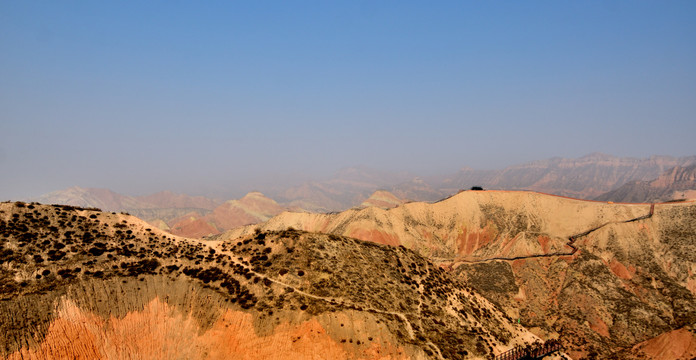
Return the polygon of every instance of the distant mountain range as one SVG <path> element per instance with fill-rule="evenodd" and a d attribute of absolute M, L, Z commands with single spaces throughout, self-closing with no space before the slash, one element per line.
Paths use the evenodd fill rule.
<path fill-rule="evenodd" d="M 117 193 L 108 189 L 92 188 L 82 188 L 77 186 L 70 188 L 52 192 L 30 200 L 42 203 L 63 204 L 84 207 L 96 207 L 106 211 L 121 211 L 138 212 L 138 210 L 157 209 L 194 209 L 206 211 L 210 211 L 221 204 L 221 200 L 213 199 L 201 196 L 192 196 L 165 191 L 145 196 L 128 196 Z"/>
<path fill-rule="evenodd" d="M 630 181 L 648 181 L 656 178 L 667 170 L 676 166 L 688 166 L 696 163 L 696 156 L 683 157 L 655 156 L 640 159 L 636 158 L 619 157 L 598 153 L 594 153 L 576 159 L 560 158 L 552 158 L 508 167 L 501 170 L 477 170 L 465 168 L 454 174 L 429 177 L 417 177 L 403 173 L 393 174 L 366 168 L 354 168 L 342 170 L 334 178 L 321 182 L 311 182 L 276 193 L 270 193 L 271 197 L 281 202 L 295 204 L 305 209 L 315 211 L 338 211 L 357 206 L 376 190 L 387 190 L 399 198 L 414 201 L 436 201 L 456 193 L 460 190 L 478 186 L 489 189 L 530 190 L 583 199 L 592 199 Z"/>
<path fill-rule="evenodd" d="M 31 200 L 46 204 L 64 204 L 85 207 L 95 207 L 106 211 L 127 212 L 145 220 L 158 227 L 182 236 L 197 237 L 218 233 L 239 226 L 265 221 L 285 210 L 320 212 L 340 211 L 354 207 L 374 206 L 388 208 L 409 201 L 436 201 L 452 195 L 463 189 L 479 186 L 489 189 L 530 190 L 585 199 L 615 199 L 612 201 L 645 201 L 638 195 L 623 197 L 619 194 L 602 195 L 627 183 L 634 182 L 632 193 L 653 189 L 654 185 L 637 185 L 657 178 L 670 168 L 696 166 L 696 156 L 683 157 L 655 156 L 641 159 L 616 157 L 604 154 L 594 153 L 577 159 L 553 158 L 513 166 L 500 170 L 477 170 L 466 168 L 450 175 L 427 177 L 419 177 L 406 173 L 396 173 L 362 167 L 347 168 L 340 171 L 331 179 L 306 183 L 298 186 L 268 192 L 269 197 L 257 192 L 250 193 L 238 200 L 225 201 L 198 196 L 191 196 L 165 191 L 146 196 L 127 196 L 105 189 L 75 187 L 50 193 Z M 629 194 L 629 190 L 621 190 L 621 194 Z M 668 180 L 654 180 L 662 183 Z"/>
<path fill-rule="evenodd" d="M 598 153 L 594 153 L 576 159 L 554 158 L 509 167 L 499 171 L 480 171 L 465 169 L 435 185 L 439 190 L 452 193 L 457 189 L 463 189 L 475 185 L 481 185 L 490 189 L 530 190 L 583 199 L 590 199 L 624 184 L 630 181 L 654 179 L 668 169 L 678 166 L 687 166 L 696 163 L 696 156 L 683 157 L 653 156 L 644 159 L 619 157 Z"/>
<path fill-rule="evenodd" d="M 677 166 L 660 175 L 659 177 L 650 181 L 631 181 L 616 189 L 603 194 L 595 199 L 603 201 L 628 202 L 659 202 L 677 200 L 691 198 L 696 198 L 696 165 L 692 165 L 685 167 Z"/>
<path fill-rule="evenodd" d="M 227 201 L 217 207 L 211 212 L 204 215 L 193 212 L 172 220 L 168 222 L 169 230 L 173 234 L 190 237 L 199 237 L 216 234 L 226 230 L 249 224 L 254 224 L 265 221 L 289 208 L 280 205 L 273 200 L 265 196 L 259 192 L 251 192 L 240 199 Z"/>

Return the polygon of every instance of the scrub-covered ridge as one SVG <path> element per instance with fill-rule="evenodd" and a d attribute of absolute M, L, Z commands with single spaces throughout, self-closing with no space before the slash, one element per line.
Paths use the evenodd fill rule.
<path fill-rule="evenodd" d="M 534 341 L 534 336 L 461 281 L 408 248 L 385 246 L 335 235 L 312 233 L 294 230 L 260 231 L 238 238 L 221 241 L 190 240 L 163 233 L 132 216 L 72 207 L 3 202 L 0 206 L 0 334 L 0 357 L 12 359 L 71 358 L 147 358 L 158 359 L 179 358 L 200 359 L 237 358 L 254 359 L 318 358 L 397 359 L 437 359 L 486 358 L 519 344 Z"/>

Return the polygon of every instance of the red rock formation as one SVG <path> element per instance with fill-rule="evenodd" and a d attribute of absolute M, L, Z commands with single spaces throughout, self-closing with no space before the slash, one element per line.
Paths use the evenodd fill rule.
<path fill-rule="evenodd" d="M 170 221 L 169 232 L 176 235 L 194 238 L 199 238 L 220 233 L 220 231 L 203 217 L 196 213 L 190 213 L 179 218 Z"/>
<path fill-rule="evenodd" d="M 641 343 L 633 347 L 631 351 L 636 354 L 642 354 L 651 359 L 660 360 L 668 360 L 693 359 L 696 355 L 696 332 L 693 327 L 679 329 L 666 333 L 654 338 Z"/>

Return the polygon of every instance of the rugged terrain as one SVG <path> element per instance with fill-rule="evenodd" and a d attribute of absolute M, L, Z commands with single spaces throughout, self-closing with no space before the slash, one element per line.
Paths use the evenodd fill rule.
<path fill-rule="evenodd" d="M 311 233 L 289 229 L 253 232 L 240 238 L 214 241 L 191 240 L 167 234 L 132 216 L 64 206 L 17 203 L 0 203 L 0 334 L 0 357 L 11 359 L 115 359 L 130 358 L 169 359 L 173 358 L 202 359 L 242 358 L 247 359 L 411 359 L 438 359 L 487 358 L 515 345 L 533 341 L 535 337 L 462 281 L 409 249 L 372 243 L 335 235 Z"/>
<path fill-rule="evenodd" d="M 234 230 L 222 235 L 222 239 L 248 234 L 258 229 L 266 231 L 291 226 L 298 229 L 347 236 L 394 246 L 403 245 L 440 264 L 506 311 L 508 315 L 544 339 L 559 337 L 572 357 L 628 358 L 650 353 L 652 358 L 675 359 L 674 354 L 659 351 L 655 343 L 673 340 L 688 344 L 677 358 L 692 357 L 693 329 L 696 317 L 696 203 L 636 204 L 613 204 L 579 200 L 523 191 L 466 191 L 436 203 L 411 203 L 387 210 L 377 208 L 355 209 L 336 214 L 283 213 L 263 224 Z"/>
<path fill-rule="evenodd" d="M 608 192 L 597 197 L 597 200 L 604 201 L 627 202 L 656 202 L 677 200 L 696 199 L 696 165 L 684 167 L 674 167 L 653 180 L 649 181 L 632 181 L 614 190 Z"/>

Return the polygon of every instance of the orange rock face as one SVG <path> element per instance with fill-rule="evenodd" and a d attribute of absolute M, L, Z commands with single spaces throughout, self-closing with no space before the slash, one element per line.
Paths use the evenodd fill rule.
<path fill-rule="evenodd" d="M 458 246 L 458 255 L 470 255 L 480 248 L 484 247 L 491 242 L 491 240 L 495 238 L 495 235 L 491 229 L 487 226 L 479 231 L 473 231 L 469 232 L 465 227 L 456 239 Z"/>
<path fill-rule="evenodd" d="M 209 235 L 219 233 L 219 230 L 215 226 L 196 214 L 189 214 L 172 221 L 169 232 L 175 235 L 198 238 Z"/>
<path fill-rule="evenodd" d="M 628 268 L 620 262 L 615 259 L 611 259 L 613 260 L 609 264 L 611 271 L 617 276 L 621 278 L 626 280 L 630 280 L 635 273 L 635 269 L 632 265 Z"/>
<path fill-rule="evenodd" d="M 693 359 L 696 355 L 696 336 L 694 329 L 682 328 L 661 335 L 657 337 L 644 342 L 633 347 L 632 351 L 636 353 L 642 353 L 652 359 L 661 360 Z"/>
<path fill-rule="evenodd" d="M 609 330 L 607 324 L 599 317 L 595 317 L 591 319 L 590 320 L 590 328 L 599 334 L 605 337 L 609 337 Z"/>
<path fill-rule="evenodd" d="M 132 312 L 121 318 L 112 317 L 105 319 L 81 309 L 69 301 L 63 302 L 59 315 L 50 326 L 44 341 L 35 349 L 23 348 L 9 356 L 7 360 L 26 359 L 121 359 L 125 358 L 166 359 L 180 358 L 193 359 L 247 359 L 251 360 L 274 359 L 408 359 L 403 350 L 374 338 L 370 344 L 360 347 L 338 341 L 331 337 L 316 318 L 296 324 L 285 323 L 276 326 L 270 334 L 259 335 L 255 328 L 253 315 L 244 312 L 228 310 L 206 331 L 202 332 L 190 316 L 186 316 L 158 299 L 153 299 L 142 311 Z"/>
<path fill-rule="evenodd" d="M 363 229 L 356 229 L 351 232 L 349 236 L 360 240 L 369 241 L 381 244 L 388 245 L 396 246 L 400 245 L 398 237 L 392 234 L 388 234 L 383 232 L 376 229 L 371 230 Z"/>

